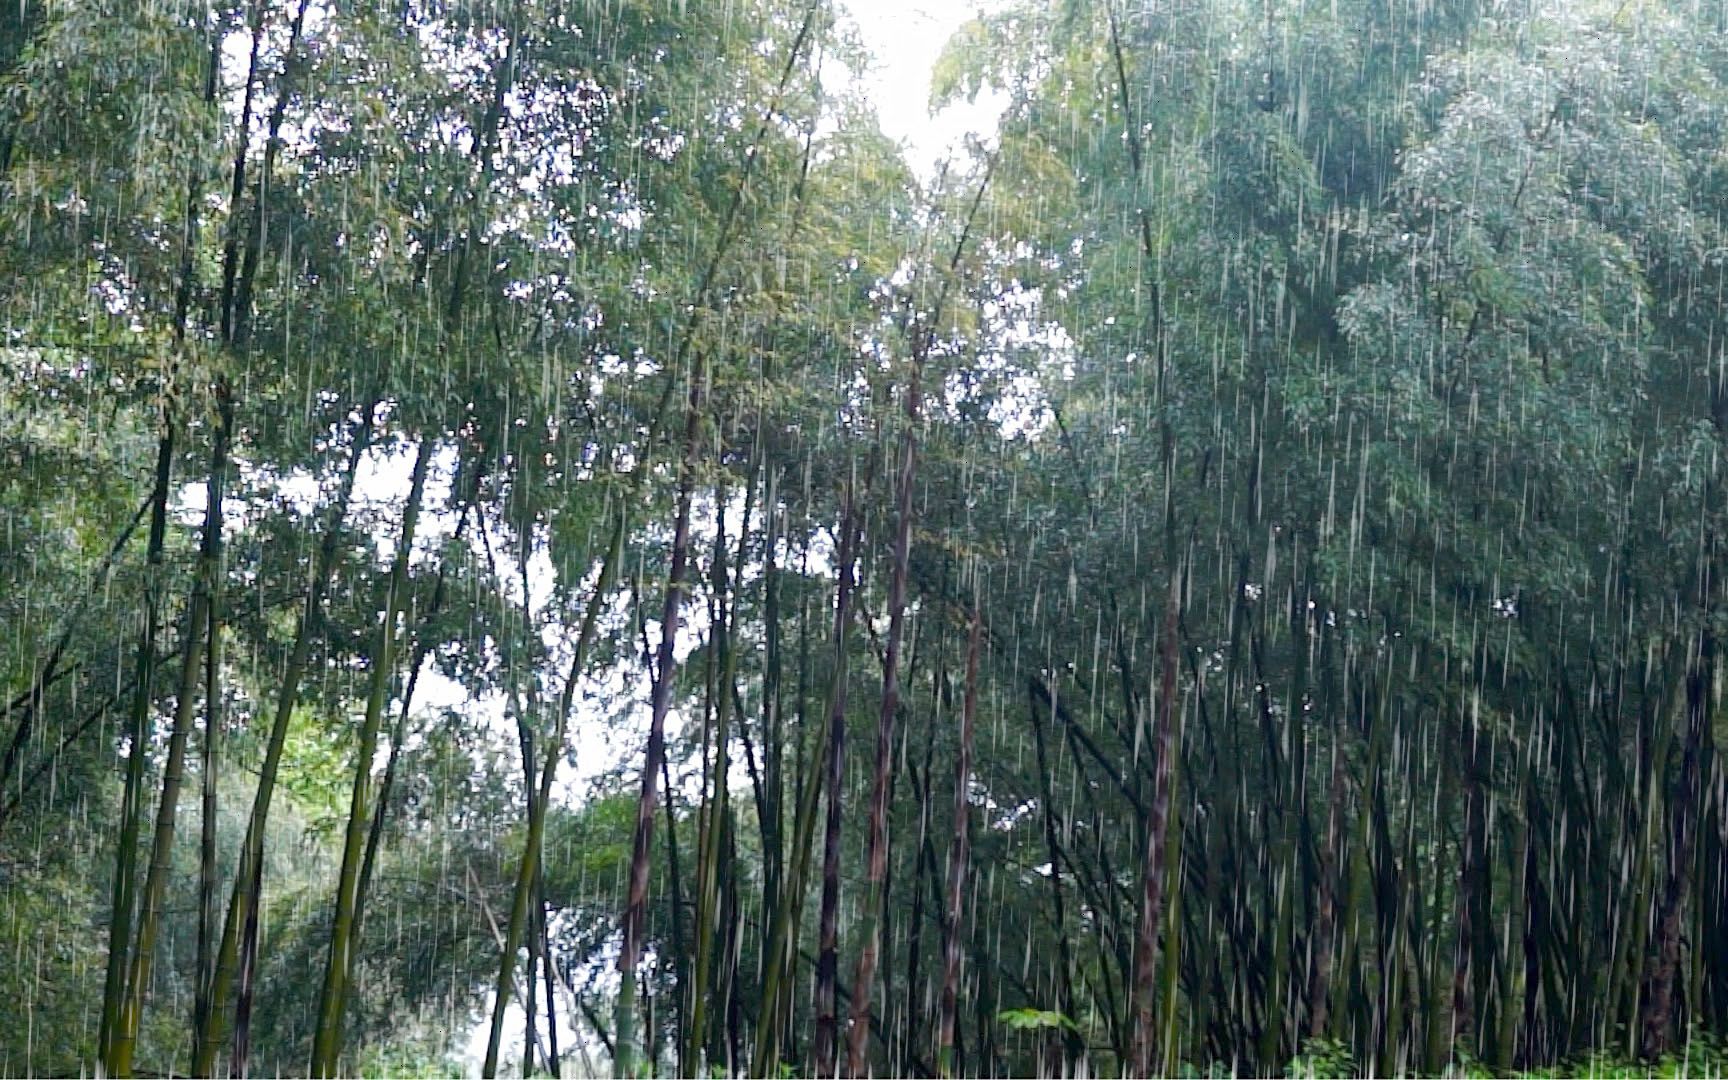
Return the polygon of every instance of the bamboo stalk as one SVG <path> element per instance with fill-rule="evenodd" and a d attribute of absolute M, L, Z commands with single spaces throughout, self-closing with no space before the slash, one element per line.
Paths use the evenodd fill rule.
<path fill-rule="evenodd" d="M 187 749 L 193 727 L 199 680 L 205 673 L 202 664 L 207 635 L 214 633 L 216 616 L 211 601 L 218 571 L 217 562 L 220 549 L 222 477 L 226 470 L 227 434 L 225 427 L 219 427 L 212 446 L 203 539 L 187 618 L 168 754 L 164 769 L 150 861 L 143 888 L 135 942 L 131 955 L 126 993 L 112 1039 L 107 1071 L 114 1077 L 131 1076 L 135 1046 L 153 966 L 157 928 L 171 864 Z"/>
<path fill-rule="evenodd" d="M 254 922 L 262 871 L 264 836 L 289 726 L 310 655 L 313 634 L 322 617 L 324 599 L 335 564 L 341 529 L 350 503 L 360 461 L 370 444 L 376 401 L 363 408 L 360 428 L 337 494 L 327 512 L 322 539 L 312 567 L 304 606 L 278 693 L 247 830 L 242 845 L 212 977 L 206 1023 L 197 1037 L 190 1071 L 193 1075 L 214 1076 L 216 1059 L 228 1037 L 227 999 L 239 972 L 242 933 Z"/>
<path fill-rule="evenodd" d="M 949 852 L 945 916 L 943 922 L 943 964 L 934 1057 L 939 1074 L 945 1077 L 952 1074 L 955 1026 L 961 969 L 964 905 L 968 871 L 971 768 L 978 689 L 979 660 L 983 618 L 975 605 L 970 617 L 964 694 L 955 774 L 954 833 Z"/>
<path fill-rule="evenodd" d="M 222 629 L 225 589 L 221 505 L 226 491 L 226 468 L 212 469 L 207 499 L 216 508 L 214 525 L 209 534 L 212 573 L 205 653 L 205 722 L 201 755 L 201 782 L 199 908 L 196 962 L 196 987 L 193 1032 L 201 1031 L 208 1021 L 210 983 L 214 973 L 216 939 L 218 934 L 218 776 L 222 730 L 224 722 Z M 226 443 L 232 428 L 232 400 L 225 383 L 218 385 L 218 439 Z"/>
<path fill-rule="evenodd" d="M 341 866 L 339 873 L 325 977 L 320 997 L 310 1068 L 314 1077 L 336 1076 L 342 1045 L 344 1011 L 356 943 L 354 936 L 360 865 L 365 845 L 367 819 L 372 803 L 372 772 L 379 733 L 393 675 L 395 654 L 399 635 L 395 624 L 406 600 L 408 567 L 433 447 L 432 438 L 422 438 L 416 457 L 373 655 L 365 710 L 362 722 Z"/>
<path fill-rule="evenodd" d="M 785 992 L 796 957 L 795 945 L 808 867 L 812 853 L 818 804 L 825 788 L 833 800 L 831 755 L 837 739 L 843 737 L 847 692 L 847 634 L 851 621 L 855 537 L 850 493 L 841 519 L 833 630 L 835 657 L 828 707 L 811 751 L 810 778 L 802 782 L 793 830 L 793 863 L 789 883 L 781 892 L 770 929 L 761 1005 L 762 1024 L 751 1066 L 752 1075 L 767 1076 L 779 1068 Z M 816 1044 L 812 1049 L 812 1062 L 822 1061 L 823 1017 L 828 1018 L 826 1054 L 832 1076 L 834 997 L 832 978 L 835 968 L 825 967 L 819 954 L 817 962 L 816 1011 Z M 825 825 L 823 904 L 819 927 L 827 925 L 831 902 Z M 806 634 L 800 660 L 801 683 L 808 659 Z M 838 903 L 838 874 L 832 880 L 833 905 Z M 819 753 L 826 764 L 818 766 L 814 760 Z M 829 817 L 837 823 L 838 811 L 834 808 Z"/>
<path fill-rule="evenodd" d="M 105 1068 L 112 1074 L 125 997 L 136 900 L 136 863 L 141 820 L 145 761 L 150 732 L 159 612 L 161 604 L 167 505 L 173 459 L 175 426 L 165 413 L 158 441 L 148 544 L 143 626 L 137 654 L 134 692 L 129 715 L 129 747 L 116 850 L 104 992 L 98 1043 Z"/>
<path fill-rule="evenodd" d="M 1172 734 L 1177 688 L 1177 632 L 1180 596 L 1180 575 L 1172 576 L 1160 642 L 1161 670 L 1153 733 L 1155 774 L 1142 875 L 1142 901 L 1135 953 L 1133 990 L 1134 1016 L 1128 1074 L 1149 1077 L 1157 1066 L 1157 1027 L 1154 1017 L 1157 938 L 1160 931 L 1165 873 L 1164 855 L 1170 791 Z"/>

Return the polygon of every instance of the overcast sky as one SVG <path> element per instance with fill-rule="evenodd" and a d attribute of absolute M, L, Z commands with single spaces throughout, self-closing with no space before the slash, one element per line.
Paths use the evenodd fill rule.
<path fill-rule="evenodd" d="M 842 5 L 856 23 L 876 65 L 861 81 L 879 114 L 881 124 L 886 134 L 906 144 L 909 163 L 922 175 L 929 175 L 937 162 L 969 132 L 991 130 L 1004 103 L 1000 98 L 982 94 L 976 104 L 952 106 L 933 118 L 928 109 L 930 78 L 935 62 L 954 31 L 977 14 L 981 6 L 978 0 L 842 0 Z"/>

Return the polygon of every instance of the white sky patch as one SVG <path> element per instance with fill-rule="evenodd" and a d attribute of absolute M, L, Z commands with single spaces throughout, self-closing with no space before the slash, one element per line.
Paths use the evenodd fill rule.
<path fill-rule="evenodd" d="M 842 0 L 842 4 L 872 56 L 871 69 L 855 76 L 855 82 L 875 107 L 883 132 L 903 145 L 908 162 L 920 177 L 932 177 L 942 159 L 961 150 L 967 135 L 992 136 L 1007 102 L 1006 94 L 988 89 L 973 102 L 955 104 L 932 116 L 929 106 L 932 72 L 941 52 L 956 30 L 983 11 L 1002 6 L 999 0 L 979 4 L 973 0 Z"/>

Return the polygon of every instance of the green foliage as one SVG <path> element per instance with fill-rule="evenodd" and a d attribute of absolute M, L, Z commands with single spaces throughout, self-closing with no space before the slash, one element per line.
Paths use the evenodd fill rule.
<path fill-rule="evenodd" d="M 82 916 L 87 925 L 97 920 L 89 891 L 71 874 L 45 873 L 12 861 L 0 862 L 4 888 L 0 888 L 0 946 L 18 960 L 0 967 L 0 990 L 14 1006 L 15 1021 L 0 1031 L 0 1066 L 18 1074 L 34 1069 L 57 1072 L 71 1071 L 94 1052 L 94 1033 L 84 1021 L 91 1001 L 100 999 L 103 973 L 101 949 L 92 935 L 72 932 L 78 923 L 66 915 Z M 37 973 L 51 970 L 55 977 L 44 981 Z"/>
<path fill-rule="evenodd" d="M 1322 1038 L 1309 1040 L 1303 1044 L 1302 1052 L 1287 1065 L 1285 1071 L 1285 1076 L 1313 1080 L 1342 1080 L 1359 1074 L 1360 1066 L 1349 1046 L 1339 1040 Z"/>
<path fill-rule="evenodd" d="M 356 1067 L 355 1075 L 366 1080 L 388 1080 L 395 1077 L 404 1080 L 443 1080 L 462 1076 L 461 1067 L 445 1057 L 399 1053 L 370 1053 L 361 1058 Z"/>
<path fill-rule="evenodd" d="M 1029 1030 L 1060 1029 L 1078 1030 L 1078 1025 L 1070 1018 L 1058 1011 L 1029 1008 L 1002 1010 L 998 1015 L 998 1020 L 1012 1030 L 1024 1031 Z"/>

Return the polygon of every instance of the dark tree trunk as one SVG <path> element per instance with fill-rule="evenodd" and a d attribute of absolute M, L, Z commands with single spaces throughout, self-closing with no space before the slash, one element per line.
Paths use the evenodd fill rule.
<path fill-rule="evenodd" d="M 1180 575 L 1173 571 L 1160 640 L 1160 689 L 1153 728 L 1154 780 L 1142 878 L 1142 900 L 1134 963 L 1134 1011 L 1129 1074 L 1150 1077 L 1158 1064 L 1156 1023 L 1154 1008 L 1157 944 L 1162 922 L 1165 832 L 1168 816 L 1171 767 L 1171 743 L 1177 687 L 1177 664 Z"/>

